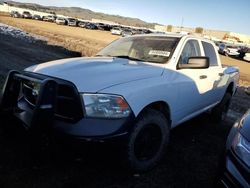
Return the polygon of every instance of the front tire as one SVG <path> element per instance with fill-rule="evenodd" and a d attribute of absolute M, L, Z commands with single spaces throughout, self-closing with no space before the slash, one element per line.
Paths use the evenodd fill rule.
<path fill-rule="evenodd" d="M 154 167 L 160 161 L 164 154 L 169 141 L 170 127 L 168 121 L 164 115 L 160 112 L 152 109 L 148 109 L 140 115 L 135 126 L 132 131 L 129 137 L 127 145 L 127 161 L 130 168 L 135 171 L 145 171 L 150 169 Z"/>

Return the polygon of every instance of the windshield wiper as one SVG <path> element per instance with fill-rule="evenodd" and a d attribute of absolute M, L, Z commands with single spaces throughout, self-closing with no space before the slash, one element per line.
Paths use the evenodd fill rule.
<path fill-rule="evenodd" d="M 136 61 L 144 61 L 144 60 L 132 57 L 124 55 L 121 55 L 117 56 L 111 56 L 114 57 L 119 58 L 123 58 Z"/>
<path fill-rule="evenodd" d="M 112 57 L 114 56 L 108 55 L 102 55 L 98 54 L 94 56 L 97 57 Z"/>
<path fill-rule="evenodd" d="M 132 57 L 125 55 L 119 55 L 115 56 L 109 55 L 102 55 L 98 54 L 94 57 L 109 57 L 122 58 L 136 61 L 144 61 L 144 60 Z"/>
<path fill-rule="evenodd" d="M 113 56 L 111 55 L 102 55 L 98 54 L 94 57 L 112 57 L 119 58 L 123 58 L 136 61 L 140 61 L 154 63 L 158 63 L 158 62 L 146 60 L 136 58 L 124 55 Z"/>

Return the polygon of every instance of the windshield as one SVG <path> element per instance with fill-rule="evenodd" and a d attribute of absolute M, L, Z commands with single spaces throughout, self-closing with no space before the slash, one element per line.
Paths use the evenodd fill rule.
<path fill-rule="evenodd" d="M 112 43 L 106 47 L 97 54 L 97 56 L 102 56 L 121 57 L 130 59 L 134 59 L 142 61 L 157 63 L 166 63 L 171 56 L 175 49 L 180 38 L 161 36 L 139 36 L 137 37 L 133 37 L 123 38 L 116 41 Z"/>
<path fill-rule="evenodd" d="M 72 18 L 68 18 L 68 21 L 73 22 L 77 21 L 76 20 Z"/>

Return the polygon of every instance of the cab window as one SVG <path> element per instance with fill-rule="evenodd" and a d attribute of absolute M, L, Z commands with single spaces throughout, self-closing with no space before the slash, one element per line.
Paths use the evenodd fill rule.
<path fill-rule="evenodd" d="M 201 56 L 201 53 L 198 41 L 196 40 L 189 40 L 185 45 L 183 49 L 180 57 L 178 63 L 181 64 L 187 64 L 188 62 L 188 58 L 191 57 Z"/>
<path fill-rule="evenodd" d="M 205 55 L 207 57 L 209 57 L 210 66 L 218 66 L 217 56 L 216 55 L 215 50 L 212 44 L 207 42 L 202 41 L 202 45 L 204 49 Z"/>

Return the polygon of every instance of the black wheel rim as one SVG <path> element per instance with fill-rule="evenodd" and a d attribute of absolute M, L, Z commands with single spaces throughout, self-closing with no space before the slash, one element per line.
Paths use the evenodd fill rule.
<path fill-rule="evenodd" d="M 158 153 L 161 146 L 162 140 L 162 135 L 160 127 L 156 125 L 152 124 L 145 126 L 140 132 L 136 138 L 135 140 L 134 149 L 135 155 L 138 160 L 142 161 L 146 161 L 151 159 L 155 157 L 157 153 Z"/>

